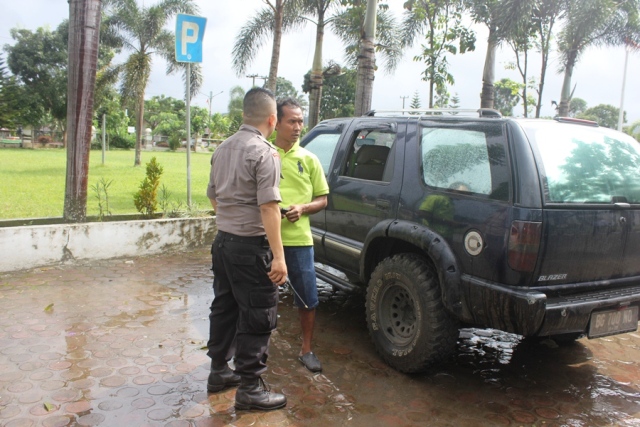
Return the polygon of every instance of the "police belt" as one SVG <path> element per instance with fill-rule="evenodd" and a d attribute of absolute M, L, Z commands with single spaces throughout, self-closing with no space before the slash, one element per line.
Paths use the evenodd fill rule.
<path fill-rule="evenodd" d="M 267 239 L 266 235 L 258 236 L 241 236 L 218 230 L 218 237 L 222 239 L 222 241 L 226 241 L 251 245 L 257 246 L 261 246 L 267 243 Z"/>

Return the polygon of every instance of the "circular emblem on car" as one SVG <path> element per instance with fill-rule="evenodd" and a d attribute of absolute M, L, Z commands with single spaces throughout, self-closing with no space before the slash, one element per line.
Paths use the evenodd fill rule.
<path fill-rule="evenodd" d="M 475 256 L 479 255 L 482 251 L 483 247 L 483 241 L 482 237 L 479 232 L 475 231 L 469 231 L 465 236 L 464 241 L 464 245 L 466 250 L 470 255 Z"/>

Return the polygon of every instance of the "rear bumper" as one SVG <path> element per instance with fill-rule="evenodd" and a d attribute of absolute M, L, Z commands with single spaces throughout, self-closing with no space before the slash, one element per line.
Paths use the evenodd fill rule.
<path fill-rule="evenodd" d="M 586 333 L 593 310 L 613 309 L 631 305 L 640 305 L 640 280 L 630 284 L 628 280 L 624 280 L 624 287 L 615 281 L 609 281 L 606 289 L 595 290 L 558 297 L 549 297 L 539 290 L 502 285 L 463 275 L 462 282 L 466 302 L 473 317 L 473 322 L 479 326 L 494 328 L 527 336 L 543 336 L 570 333 Z"/>

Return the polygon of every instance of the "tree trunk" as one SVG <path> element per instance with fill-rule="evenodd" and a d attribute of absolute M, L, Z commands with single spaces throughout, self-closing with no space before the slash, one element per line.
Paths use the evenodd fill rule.
<path fill-rule="evenodd" d="M 549 43 L 547 39 L 544 34 L 544 29 L 540 28 L 541 40 L 542 60 L 540 76 L 540 81 L 538 87 L 538 98 L 536 108 L 535 118 L 540 118 L 542 103 L 542 98 L 545 80 L 548 61 L 549 53 Z"/>
<path fill-rule="evenodd" d="M 136 130 L 135 128 L 136 136 L 135 153 L 134 166 L 141 166 L 141 157 L 142 141 L 144 129 L 144 91 L 139 96 L 136 105 Z"/>
<path fill-rule="evenodd" d="M 528 61 L 528 50 L 525 45 L 524 52 L 524 66 L 521 72 L 523 79 L 523 85 L 524 83 L 523 92 L 523 97 L 524 117 L 527 118 L 528 116 L 528 104 L 527 93 Z"/>
<path fill-rule="evenodd" d="M 483 82 L 481 96 L 481 108 L 494 108 L 494 96 L 495 90 L 494 86 L 495 76 L 495 57 L 498 44 L 493 33 L 493 30 L 490 31 L 483 73 Z"/>
<path fill-rule="evenodd" d="M 274 19 L 274 26 L 273 33 L 274 35 L 269 75 L 267 83 L 267 88 L 275 94 L 276 89 L 278 69 L 282 32 L 284 9 L 284 4 L 286 0 L 276 0 L 276 7 Z"/>
<path fill-rule="evenodd" d="M 308 129 L 311 130 L 319 121 L 320 110 L 322 95 L 322 89 L 324 77 L 322 68 L 324 27 L 324 10 L 318 10 L 318 19 L 316 35 L 316 40 L 314 56 L 312 68 L 310 76 L 309 107 L 309 116 Z"/>
<path fill-rule="evenodd" d="M 360 116 L 371 110 L 371 104 L 375 74 L 375 40 L 376 22 L 377 0 L 368 0 L 365 19 L 362 39 L 360 41 L 360 52 L 358 58 L 358 63 L 356 87 L 355 102 L 355 116 Z"/>
<path fill-rule="evenodd" d="M 558 116 L 563 117 L 569 117 L 569 105 L 571 98 L 571 87 L 572 75 L 578 56 L 578 52 L 575 48 L 568 52 L 566 63 L 564 65 L 564 76 L 560 102 L 558 106 Z"/>
<path fill-rule="evenodd" d="M 574 66 L 574 64 L 570 62 L 565 68 L 563 83 L 561 94 L 561 99 L 558 108 L 558 117 L 569 117 L 569 109 L 571 85 L 572 74 Z"/>
<path fill-rule="evenodd" d="M 431 65 L 429 67 L 428 86 L 429 84 L 429 94 L 428 109 L 434 109 L 434 91 L 435 81 L 434 83 L 435 68 L 434 70 L 435 59 L 432 53 L 429 60 Z M 435 41 L 435 32 L 433 23 L 434 19 L 433 17 L 430 17 L 429 22 L 429 47 L 433 48 Z M 430 51 L 433 52 L 433 50 Z"/>
<path fill-rule="evenodd" d="M 67 130 L 68 138 L 64 214 L 65 221 L 72 222 L 83 222 L 86 218 L 86 211 L 90 146 L 92 131 L 92 120 L 98 53 L 102 0 L 69 0 L 69 29 L 68 50 L 69 54 L 67 98 Z"/>

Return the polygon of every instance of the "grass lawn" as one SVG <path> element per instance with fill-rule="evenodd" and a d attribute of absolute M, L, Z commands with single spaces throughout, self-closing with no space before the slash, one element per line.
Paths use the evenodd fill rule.
<path fill-rule="evenodd" d="M 66 166 L 66 151 L 62 149 L 0 149 L 0 219 L 56 217 L 63 216 Z M 186 152 L 141 152 L 141 167 L 133 167 L 135 151 L 116 150 L 106 152 L 105 162 L 102 166 L 102 151 L 91 151 L 88 182 L 87 215 L 98 215 L 99 211 L 95 191 L 91 188 L 102 178 L 113 181 L 108 190 L 110 212 L 115 215 L 137 213 L 133 200 L 133 195 L 138 189 L 146 174 L 146 164 L 154 156 L 164 170 L 159 186 L 165 185 L 171 194 L 169 200 L 175 203 L 181 202 L 186 205 L 187 192 Z M 192 203 L 203 209 L 210 209 L 210 204 L 206 196 L 206 188 L 208 183 L 211 153 L 191 153 L 191 189 Z"/>

